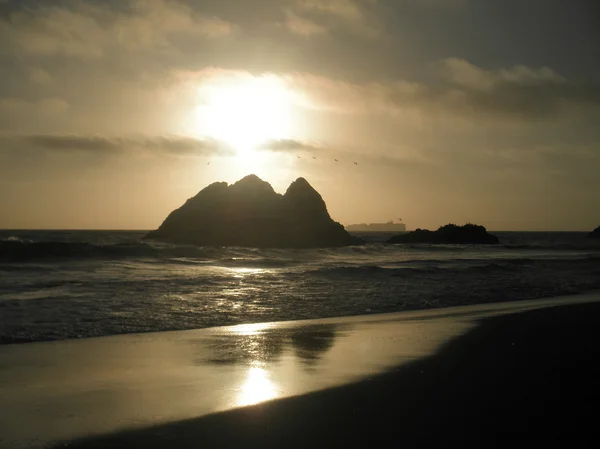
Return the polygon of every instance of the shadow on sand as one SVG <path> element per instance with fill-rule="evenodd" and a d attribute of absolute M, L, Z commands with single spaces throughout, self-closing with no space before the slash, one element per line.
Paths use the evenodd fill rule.
<path fill-rule="evenodd" d="M 599 435 L 596 429 L 596 407 L 599 397 L 600 366 L 599 362 L 600 304 L 587 304 L 544 309 L 482 320 L 472 331 L 449 342 L 435 355 L 353 384 L 185 421 L 76 441 L 65 446 L 75 448 L 181 448 L 212 447 L 277 448 L 391 446 L 404 448 L 425 447 L 595 447 Z"/>

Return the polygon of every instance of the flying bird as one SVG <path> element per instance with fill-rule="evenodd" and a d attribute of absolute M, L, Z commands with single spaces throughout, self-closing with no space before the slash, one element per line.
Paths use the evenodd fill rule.
<path fill-rule="evenodd" d="M 299 159 L 302 157 L 298 156 L 296 157 Z"/>
<path fill-rule="evenodd" d="M 358 165 L 358 163 L 356 162 L 354 162 L 354 165 Z"/>
<path fill-rule="evenodd" d="M 335 162 L 339 162 L 336 158 L 335 161 Z"/>
<path fill-rule="evenodd" d="M 311 158 L 316 159 L 318 159 L 314 156 Z"/>

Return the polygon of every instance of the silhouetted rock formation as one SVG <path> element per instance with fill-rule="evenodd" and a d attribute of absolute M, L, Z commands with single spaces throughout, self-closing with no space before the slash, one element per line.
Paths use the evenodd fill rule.
<path fill-rule="evenodd" d="M 362 241 L 346 232 L 343 226 L 331 219 L 321 196 L 304 178 L 299 178 L 291 184 L 284 195 L 277 194 L 269 184 L 252 174 L 231 185 L 224 182 L 212 183 L 178 209 L 172 212 L 157 230 L 149 233 L 145 238 L 175 243 L 192 244 L 206 246 L 225 246 L 299 248 L 344 246 L 362 243 Z"/>
<path fill-rule="evenodd" d="M 589 233 L 588 238 L 600 239 L 600 226 L 596 228 L 596 229 Z"/>
<path fill-rule="evenodd" d="M 443 244 L 497 244 L 499 241 L 497 237 L 487 232 L 485 227 L 472 224 L 467 224 L 463 226 L 458 226 L 453 224 L 449 224 L 439 228 L 437 231 L 433 231 L 418 229 L 412 232 L 391 237 L 386 243 L 420 243 Z"/>

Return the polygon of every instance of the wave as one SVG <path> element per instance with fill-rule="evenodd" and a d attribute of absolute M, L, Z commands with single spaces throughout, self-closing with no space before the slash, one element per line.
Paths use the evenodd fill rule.
<path fill-rule="evenodd" d="M 554 263 L 572 266 L 579 264 L 585 264 L 592 266 L 599 261 L 600 257 L 588 257 L 575 261 L 560 259 L 531 259 L 523 258 L 491 261 L 487 260 L 483 261 L 462 259 L 432 261 L 428 260 L 416 260 L 399 262 L 397 267 L 394 263 L 382 265 L 367 265 L 323 267 L 303 273 L 310 275 L 330 277 L 348 277 L 352 278 L 365 277 L 408 277 L 415 275 L 437 273 L 451 275 L 467 275 L 471 273 L 481 273 L 508 272 L 512 271 L 517 272 L 529 267 L 535 268 L 536 264 L 548 264 Z"/>
<path fill-rule="evenodd" d="M 82 285 L 82 282 L 71 280 L 50 280 L 46 281 L 35 281 L 28 285 L 28 287 L 36 289 L 54 289 L 64 287 L 73 286 L 77 286 Z"/>
<path fill-rule="evenodd" d="M 55 271 L 55 268 L 48 266 L 37 266 L 29 264 L 25 265 L 13 264 L 2 264 L 2 260 L 0 256 L 0 272 L 13 272 L 17 273 L 22 271 L 30 274 L 33 272 L 51 272 Z"/>
<path fill-rule="evenodd" d="M 297 265 L 300 261 L 282 259 L 262 258 L 253 259 L 235 258 L 226 258 L 215 261 L 215 265 L 227 267 L 267 268 L 284 268 Z"/>
<path fill-rule="evenodd" d="M 385 264 L 403 266 L 409 264 L 419 265 L 425 257 L 428 265 L 449 265 L 466 262 L 473 262 L 473 258 L 481 256 L 483 250 L 487 258 L 493 254 L 499 254 L 504 263 L 519 263 L 515 261 L 505 262 L 503 253 L 526 257 L 535 257 L 528 250 L 539 250 L 552 257 L 552 251 L 571 257 L 568 253 L 561 250 L 569 249 L 576 250 L 575 257 L 583 257 L 582 251 L 595 254 L 600 247 L 591 242 L 581 239 L 564 244 L 540 245 L 535 242 L 510 242 L 496 246 L 466 245 L 436 245 L 422 244 L 388 245 L 377 243 L 339 248 L 309 249 L 279 249 L 200 247 L 189 245 L 176 245 L 161 243 L 140 241 L 139 237 L 126 241 L 114 241 L 60 240 L 30 240 L 25 236 L 17 236 L 10 234 L 0 240 L 0 263 L 4 263 L 0 270 L 7 271 L 6 263 L 25 263 L 51 261 L 66 259 L 111 259 L 134 258 L 154 259 L 163 262 L 186 264 L 210 263 L 227 267 L 285 268 L 300 264 L 324 260 L 336 260 L 338 266 L 345 264 L 344 260 L 364 261 L 367 266 L 369 258 L 375 262 L 370 265 L 379 265 L 378 259 L 399 260 Z M 528 259 L 521 259 L 528 264 Z"/>
<path fill-rule="evenodd" d="M 54 261 L 68 259 L 126 259 L 130 258 L 151 259 L 161 262 L 192 265 L 204 264 L 208 263 L 219 266 L 228 267 L 273 268 L 282 268 L 292 266 L 306 261 L 308 256 L 295 258 L 293 254 L 278 250 L 262 250 L 254 248 L 227 248 L 203 247 L 137 242 L 108 244 L 104 245 L 85 242 L 42 241 L 37 242 L 18 239 L 8 240 L 0 240 L 0 263 L 5 263 L 0 266 L 0 271 L 17 271 L 21 269 L 30 269 L 16 264 L 23 263 Z"/>
<path fill-rule="evenodd" d="M 533 250 L 546 251 L 550 250 L 555 251 L 584 250 L 598 250 L 600 247 L 596 242 L 586 241 L 576 243 L 564 243 L 542 244 L 514 244 L 508 243 L 495 246 L 492 249 L 505 250 Z"/>
<path fill-rule="evenodd" d="M 430 273 L 439 270 L 435 268 L 388 268 L 375 265 L 365 265 L 363 266 L 324 267 L 318 269 L 309 271 L 302 273 L 288 273 L 288 276 L 301 276 L 305 275 L 322 277 L 334 279 L 345 278 L 354 280 L 362 278 L 393 277 L 407 276 L 416 275 L 422 273 Z"/>
<path fill-rule="evenodd" d="M 101 245 L 84 242 L 42 241 L 36 242 L 21 240 L 1 240 L 0 245 L 0 262 L 26 262 L 61 259 L 117 258 L 138 257 L 160 257 L 183 258 L 187 257 L 200 258 L 209 258 L 214 255 L 214 250 L 195 247 L 176 246 L 163 248 L 143 243 L 122 243 Z"/>
<path fill-rule="evenodd" d="M 12 235 L 7 237 L 4 239 L 0 239 L 0 242 L 6 241 L 9 242 L 31 242 L 31 240 L 22 238 L 18 236 L 14 236 Z"/>
<path fill-rule="evenodd" d="M 491 259 L 473 258 L 447 258 L 443 259 L 421 258 L 416 258 L 414 259 L 409 259 L 386 262 L 385 266 L 410 266 L 414 265 L 435 266 L 445 266 L 450 267 L 458 265 L 470 265 L 468 266 L 479 265 Z M 505 259 L 499 258 L 501 259 L 493 259 L 499 261 L 499 262 L 511 265 L 526 265 L 535 261 L 537 259 L 527 258 L 519 258 Z"/>
<path fill-rule="evenodd" d="M 314 270 L 306 272 L 308 274 L 343 276 L 361 276 L 388 273 L 399 269 L 381 267 L 376 265 L 364 265 L 362 266 L 353 266 L 331 267 L 324 267 Z"/>

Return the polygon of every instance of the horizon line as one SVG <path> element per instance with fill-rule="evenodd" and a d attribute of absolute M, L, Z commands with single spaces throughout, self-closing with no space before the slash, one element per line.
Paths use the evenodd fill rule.
<path fill-rule="evenodd" d="M 149 229 L 131 228 L 0 228 L 0 232 L 9 231 L 69 231 L 88 232 L 92 231 L 101 232 L 149 232 L 155 230 L 156 228 Z M 595 228 L 590 229 L 564 229 L 556 230 L 538 229 L 534 230 L 512 229 L 499 230 L 489 229 L 488 232 L 577 232 L 588 233 L 594 230 Z M 393 233 L 397 231 L 358 231 L 358 233 Z M 405 232 L 415 231 L 417 229 L 429 229 L 427 228 L 407 228 Z M 345 229 L 347 225 L 343 225 Z"/>

